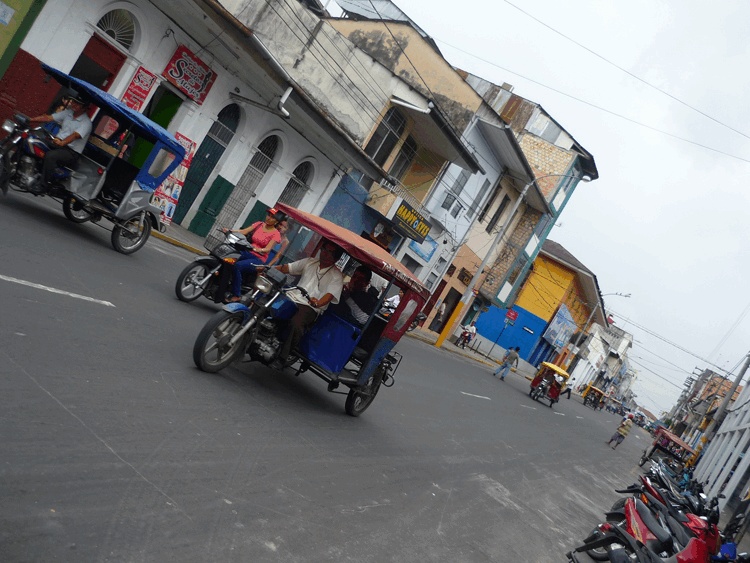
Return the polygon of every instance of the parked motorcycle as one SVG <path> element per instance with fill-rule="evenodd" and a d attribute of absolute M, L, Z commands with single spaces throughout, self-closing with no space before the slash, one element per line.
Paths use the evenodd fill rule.
<path fill-rule="evenodd" d="M 191 302 L 202 296 L 216 303 L 225 302 L 232 278 L 234 265 L 241 257 L 241 251 L 248 251 L 251 245 L 244 236 L 229 231 L 225 233 L 223 242 L 215 237 L 207 237 L 206 246 L 210 252 L 210 256 L 201 256 L 183 269 L 176 280 L 175 291 L 177 298 L 185 302 Z M 243 295 L 251 289 L 243 285 Z"/>

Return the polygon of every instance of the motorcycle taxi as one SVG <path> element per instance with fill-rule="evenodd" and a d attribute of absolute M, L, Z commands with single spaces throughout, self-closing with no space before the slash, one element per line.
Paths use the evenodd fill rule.
<path fill-rule="evenodd" d="M 302 256 L 315 256 L 324 240 L 331 241 L 343 249 L 344 254 L 335 267 L 341 266 L 347 272 L 361 265 L 387 281 L 387 286 L 378 298 L 366 322 L 361 326 L 337 314 L 333 306 L 325 310 L 303 337 L 290 358 L 297 375 L 309 372 L 328 383 L 328 391 L 346 395 L 345 412 L 351 416 L 359 416 L 371 405 L 381 387 L 391 387 L 402 356 L 394 348 L 416 319 L 430 293 L 411 272 L 384 249 L 372 242 L 327 220 L 282 204 L 276 204 L 277 208 L 308 232 L 310 239 L 299 247 L 303 248 Z M 260 271 L 256 279 L 253 291 L 245 295 L 240 302 L 227 304 L 209 320 L 198 335 L 193 350 L 193 359 L 198 368 L 207 372 L 217 372 L 242 358 L 268 365 L 277 358 L 288 328 L 288 322 L 298 309 L 285 293 L 302 288 L 287 285 L 287 276 L 272 268 Z M 394 312 L 386 319 L 380 313 L 384 300 L 394 285 L 405 292 Z"/>
<path fill-rule="evenodd" d="M 602 402 L 605 398 L 606 395 L 604 391 L 589 384 L 582 394 L 584 406 L 589 406 L 595 410 L 599 409 Z"/>
<path fill-rule="evenodd" d="M 661 460 L 669 462 L 670 465 L 682 467 L 695 452 L 690 446 L 677 436 L 663 427 L 659 427 L 656 432 L 652 444 L 644 450 L 639 461 L 638 465 L 642 467 L 648 460 Z"/>
<path fill-rule="evenodd" d="M 536 401 L 543 400 L 549 400 L 549 404 L 550 408 L 558 401 L 563 387 L 565 386 L 570 376 L 565 370 L 558 366 L 547 362 L 542 362 L 535 376 L 531 382 L 530 387 L 529 396 Z"/>
<path fill-rule="evenodd" d="M 86 82 L 43 64 L 44 71 L 63 86 L 76 91 L 81 98 L 99 108 L 93 120 L 92 132 L 75 168 L 58 168 L 55 172 L 53 183 L 45 194 L 38 194 L 43 158 L 52 147 L 50 133 L 42 127 L 30 128 L 29 117 L 17 113 L 12 120 L 6 120 L 1 127 L 7 134 L 0 144 L 0 191 L 7 193 L 8 189 L 48 196 L 62 203 L 64 215 L 74 223 L 109 221 L 112 225 L 111 243 L 115 250 L 124 254 L 134 253 L 145 245 L 153 228 L 160 228 L 161 209 L 151 202 L 153 192 L 184 161 L 185 149 L 173 136 L 160 126 L 107 93 Z"/>

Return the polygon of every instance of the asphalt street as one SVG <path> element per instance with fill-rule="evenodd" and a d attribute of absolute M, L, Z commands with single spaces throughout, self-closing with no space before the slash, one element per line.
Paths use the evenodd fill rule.
<path fill-rule="evenodd" d="M 217 306 L 204 300 L 187 305 L 176 300 L 173 289 L 176 276 L 193 255 L 154 238 L 138 253 L 124 257 L 110 248 L 109 232 L 92 224 L 76 225 L 66 220 L 56 202 L 15 194 L 0 199 L 0 417 L 0 561 L 167 561 L 548 562 L 559 561 L 599 520 L 618 495 L 613 490 L 632 483 L 640 470 L 635 463 L 650 437 L 637 428 L 616 452 L 604 445 L 619 422 L 614 415 L 590 410 L 575 396 L 550 408 L 527 397 L 528 381 L 515 375 L 502 382 L 492 377 L 489 367 L 406 337 L 397 348 L 405 356 L 392 388 L 384 388 L 368 411 L 356 419 L 344 414 L 344 395 L 328 394 L 324 383 L 313 376 L 275 373 L 259 364 L 243 363 L 214 375 L 197 371 L 190 358 L 194 337 Z"/>

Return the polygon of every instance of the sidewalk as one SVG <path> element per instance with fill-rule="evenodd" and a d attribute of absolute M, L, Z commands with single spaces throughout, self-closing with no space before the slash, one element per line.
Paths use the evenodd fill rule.
<path fill-rule="evenodd" d="M 195 234 L 180 226 L 175 224 L 166 225 L 166 231 L 162 233 L 155 230 L 152 231 L 152 236 L 175 246 L 183 248 L 196 254 L 206 255 L 208 254 L 203 245 L 205 238 Z"/>
<path fill-rule="evenodd" d="M 447 339 L 441 348 L 455 354 L 460 355 L 472 360 L 481 362 L 494 369 L 498 366 L 506 350 L 485 339 L 481 335 L 477 335 L 470 347 L 463 350 Z M 185 249 L 196 254 L 205 255 L 209 253 L 203 248 L 204 238 L 191 232 L 185 228 L 175 224 L 168 225 L 164 234 L 153 230 L 152 235 L 157 238 L 175 246 Z M 429 344 L 434 344 L 438 338 L 438 334 L 421 327 L 417 328 L 407 335 L 418 339 Z M 515 372 L 531 380 L 536 372 L 536 368 L 524 360 L 519 359 L 519 365 Z"/>
<path fill-rule="evenodd" d="M 471 346 L 463 349 L 455 345 L 450 339 L 446 339 L 442 346 L 442 349 L 469 359 L 483 363 L 493 368 L 497 368 L 506 351 L 504 348 L 500 347 L 478 335 L 477 334 Z M 422 327 L 418 327 L 413 331 L 406 335 L 418 339 L 429 344 L 434 344 L 437 340 L 438 334 Z M 530 380 L 532 380 L 537 371 L 535 367 L 522 359 L 519 359 L 518 367 L 514 371 Z"/>

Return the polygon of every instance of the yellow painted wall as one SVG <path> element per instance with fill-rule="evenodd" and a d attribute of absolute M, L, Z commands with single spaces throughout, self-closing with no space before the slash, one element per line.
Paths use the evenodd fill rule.
<path fill-rule="evenodd" d="M 560 304 L 566 301 L 567 296 L 573 288 L 575 276 L 573 272 L 546 257 L 539 255 L 534 262 L 533 269 L 519 294 L 516 305 L 545 320 L 551 320 Z"/>
<path fill-rule="evenodd" d="M 0 11 L 3 10 L 2 4 L 15 11 L 8 25 L 4 25 L 0 24 L 0 54 L 4 53 L 13 37 L 18 30 L 21 24 L 35 0 L 0 0 Z"/>

